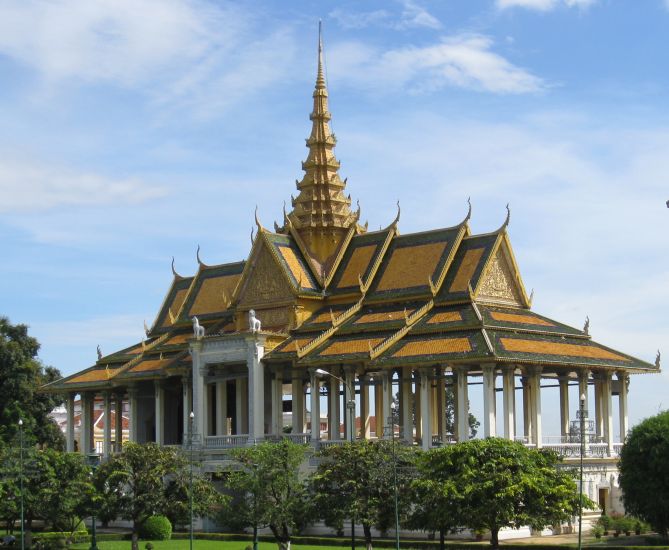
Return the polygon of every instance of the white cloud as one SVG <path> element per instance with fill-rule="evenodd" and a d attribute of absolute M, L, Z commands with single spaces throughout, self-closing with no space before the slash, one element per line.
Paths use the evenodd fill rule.
<path fill-rule="evenodd" d="M 402 12 L 395 14 L 385 8 L 368 12 L 355 12 L 348 9 L 337 8 L 329 13 L 329 17 L 333 18 L 340 26 L 346 29 L 360 29 L 372 26 L 380 26 L 397 30 L 402 30 L 412 28 L 427 28 L 438 29 L 442 27 L 438 19 L 431 14 L 423 7 L 412 0 L 401 0 Z"/>
<path fill-rule="evenodd" d="M 50 86 L 100 82 L 147 93 L 164 105 L 175 99 L 178 105 L 199 103 L 203 110 L 212 109 L 201 103 L 223 97 L 239 97 L 239 82 L 243 81 L 247 94 L 262 88 L 279 75 L 279 69 L 288 65 L 293 51 L 287 32 L 276 31 L 270 35 L 256 32 L 259 22 L 234 4 L 201 0 L 100 0 L 93 2 L 78 0 L 22 0 L 0 3 L 0 53 L 36 70 Z M 215 106 L 219 109 L 229 105 L 229 101 Z M 232 86 L 231 95 L 226 87 Z M 264 59 L 262 64 L 254 59 Z"/>
<path fill-rule="evenodd" d="M 587 8 L 595 4 L 599 0 L 497 0 L 497 6 L 501 9 L 513 8 L 517 7 L 539 11 L 549 11 L 561 5 L 564 5 L 568 7 Z"/>
<path fill-rule="evenodd" d="M 80 206 L 122 204 L 135 204 L 164 195 L 166 191 L 158 186 L 148 185 L 135 178 L 114 179 L 91 172 L 82 172 L 29 160 L 18 159 L 6 153 L 0 153 L 0 213 L 18 213 L 37 212 L 64 206 Z"/>
<path fill-rule="evenodd" d="M 341 82 L 354 81 L 357 86 L 390 89 L 406 89 L 416 92 L 430 91 L 447 86 L 453 86 L 497 93 L 524 93 L 541 91 L 546 85 L 541 79 L 522 68 L 516 66 L 500 55 L 492 51 L 492 39 L 481 35 L 459 35 L 446 38 L 436 45 L 424 47 L 407 47 L 382 52 L 361 43 L 347 43 L 335 45 L 330 54 L 330 75 Z"/>

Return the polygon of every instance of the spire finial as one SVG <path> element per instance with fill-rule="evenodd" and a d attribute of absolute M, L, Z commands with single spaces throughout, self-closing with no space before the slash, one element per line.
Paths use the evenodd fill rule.
<path fill-rule="evenodd" d="M 325 89 L 326 85 L 325 84 L 323 54 L 322 25 L 322 21 L 319 20 L 318 43 L 318 65 L 316 85 L 316 89 Z"/>

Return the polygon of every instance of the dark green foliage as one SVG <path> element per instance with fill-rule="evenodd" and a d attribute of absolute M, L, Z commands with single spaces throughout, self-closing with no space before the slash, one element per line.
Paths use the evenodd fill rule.
<path fill-rule="evenodd" d="M 178 504 L 171 500 L 172 483 L 176 483 L 178 493 L 187 495 L 188 485 L 182 486 L 189 478 L 190 467 L 188 461 L 178 450 L 168 447 L 161 447 L 153 443 L 143 444 L 127 443 L 121 453 L 99 468 L 97 483 L 106 489 L 101 496 L 103 502 L 101 507 L 108 517 L 120 516 L 133 522 L 133 532 L 137 533 L 139 529 L 146 520 L 157 512 L 166 515 Z M 213 507 L 223 499 L 220 495 L 204 503 L 198 503 L 198 516 L 207 516 L 214 512 Z M 185 506 L 181 501 L 180 506 Z"/>
<path fill-rule="evenodd" d="M 556 453 L 528 449 L 519 443 L 497 438 L 490 438 L 482 440 L 474 440 L 429 451 L 421 463 L 423 481 L 439 492 L 439 499 L 433 501 L 435 506 L 439 505 L 455 515 L 453 522 L 474 529 L 488 529 L 491 534 L 491 546 L 498 547 L 498 532 L 503 527 L 517 528 L 527 525 L 537 529 L 566 520 L 573 516 L 578 510 L 578 494 L 575 483 L 570 473 L 557 467 L 558 459 Z M 428 513 L 424 529 L 436 520 Z"/>
<path fill-rule="evenodd" d="M 382 440 L 376 441 L 359 440 L 354 442 L 327 448 L 319 453 L 322 461 L 312 479 L 312 488 L 318 516 L 328 525 L 340 530 L 346 521 L 353 517 L 357 523 L 362 525 L 367 545 L 371 546 L 372 540 L 371 529 L 375 527 L 384 530 L 394 526 L 394 476 L 393 445 L 391 441 Z M 410 504 L 408 487 L 415 472 L 413 466 L 415 454 L 412 448 L 395 443 L 395 459 L 397 463 L 397 480 L 400 511 L 409 510 Z"/>
<path fill-rule="evenodd" d="M 45 367 L 37 358 L 39 344 L 36 339 L 28 335 L 28 327 L 24 325 L 12 325 L 6 317 L 0 317 L 0 443 L 16 445 L 18 437 L 18 420 L 23 420 L 24 443 L 27 448 L 35 444 L 63 449 L 64 445 L 64 438 L 57 424 L 49 417 L 49 413 L 63 401 L 59 396 L 38 391 L 41 386 L 61 378 L 60 371 L 51 367 Z"/>
<path fill-rule="evenodd" d="M 646 521 L 659 533 L 666 538 L 669 534 L 669 466 L 669 410 L 648 418 L 632 429 L 621 451 L 619 467 L 620 471 L 619 481 L 623 492 L 623 500 L 625 508 L 629 513 Z"/>
<path fill-rule="evenodd" d="M 221 517 L 228 526 L 233 525 L 238 528 L 254 528 L 269 527 L 280 549 L 288 546 L 294 533 L 305 525 L 309 517 L 309 501 L 305 483 L 298 470 L 305 457 L 305 447 L 285 439 L 278 442 L 265 442 L 253 447 L 235 449 L 232 454 L 240 467 L 228 472 L 226 487 L 235 497 L 223 510 Z"/>
<path fill-rule="evenodd" d="M 172 525 L 167 517 L 160 515 L 155 515 L 146 519 L 141 526 L 139 532 L 140 539 L 149 540 L 168 540 L 171 538 L 172 530 Z"/>

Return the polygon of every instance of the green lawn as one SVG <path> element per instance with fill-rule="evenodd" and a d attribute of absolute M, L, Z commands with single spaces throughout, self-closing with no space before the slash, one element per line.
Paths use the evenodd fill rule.
<path fill-rule="evenodd" d="M 247 546 L 253 544 L 249 541 L 220 541 L 194 540 L 193 546 L 194 550 L 244 550 Z M 189 540 L 154 541 L 153 544 L 155 550 L 187 550 L 189 547 Z M 131 547 L 131 541 L 106 541 L 97 543 L 99 550 L 129 550 Z M 290 549 L 301 550 L 342 550 L 342 547 L 317 546 L 298 545 L 292 544 Z M 260 550 L 277 550 L 278 546 L 274 543 L 264 542 L 260 542 L 258 546 Z M 90 543 L 82 543 L 69 546 L 73 550 L 88 550 Z M 139 546 L 140 550 L 144 550 L 146 541 L 140 541 Z"/>

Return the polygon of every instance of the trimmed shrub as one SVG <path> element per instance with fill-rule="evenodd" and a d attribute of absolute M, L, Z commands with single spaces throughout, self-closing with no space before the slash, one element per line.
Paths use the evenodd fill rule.
<path fill-rule="evenodd" d="M 148 518 L 142 525 L 139 530 L 139 535 L 141 539 L 148 540 L 170 540 L 172 532 L 172 527 L 171 523 L 167 517 L 160 515 L 155 515 Z"/>

